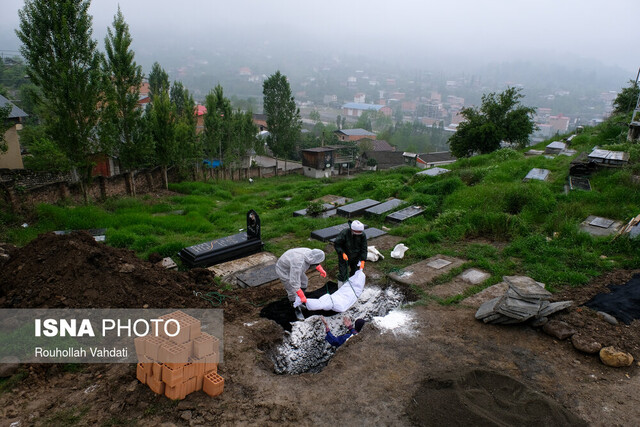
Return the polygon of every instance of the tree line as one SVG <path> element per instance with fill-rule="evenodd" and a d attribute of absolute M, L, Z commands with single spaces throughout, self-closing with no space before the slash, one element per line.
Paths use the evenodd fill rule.
<path fill-rule="evenodd" d="M 34 160 L 30 165 L 36 169 L 55 168 L 73 170 L 77 173 L 86 200 L 96 156 L 102 154 L 117 157 L 124 172 L 131 173 L 137 169 L 152 166 L 161 166 L 166 187 L 167 169 L 172 166 L 198 169 L 203 159 L 218 159 L 227 167 L 234 167 L 251 148 L 261 151 L 262 145 L 256 143 L 257 128 L 253 122 L 251 111 L 234 110 L 219 84 L 206 95 L 202 131 L 197 131 L 196 104 L 193 97 L 180 81 L 169 82 L 168 74 L 156 61 L 148 77 L 149 101 L 143 109 L 140 105 L 140 90 L 144 77 L 141 66 L 136 63 L 129 28 L 119 7 L 105 38 L 105 53 L 99 52 L 92 36 L 92 18 L 88 12 L 90 0 L 28 0 L 19 12 L 19 28 L 15 31 L 22 44 L 20 51 L 26 62 L 26 72 L 30 80 L 30 91 L 22 97 L 30 99 L 39 123 L 26 134 Z M 286 78 L 279 71 L 264 82 L 265 100 L 268 127 L 272 130 L 267 142 L 274 153 L 285 155 L 299 134 L 300 118 Z"/>

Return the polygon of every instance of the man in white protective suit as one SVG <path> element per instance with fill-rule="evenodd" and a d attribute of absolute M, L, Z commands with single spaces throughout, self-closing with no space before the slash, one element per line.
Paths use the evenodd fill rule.
<path fill-rule="evenodd" d="M 308 284 L 308 279 L 305 272 L 313 265 L 317 264 L 316 270 L 319 271 L 322 277 L 326 277 L 326 273 L 320 264 L 324 261 L 325 255 L 323 251 L 318 249 L 300 248 L 294 248 L 286 251 L 278 260 L 275 269 L 278 276 L 283 284 L 290 302 L 293 303 L 297 300 L 301 303 L 293 306 L 297 319 L 303 321 L 304 317 L 300 305 L 306 302 L 307 298 L 304 294 Z"/>
<path fill-rule="evenodd" d="M 313 298 L 307 298 L 305 303 L 307 310 L 312 311 L 322 310 L 340 312 L 345 312 L 354 305 L 363 291 L 366 279 L 364 272 L 360 269 L 344 283 L 345 284 L 332 294 L 326 294 L 317 299 Z M 298 307 L 302 302 L 300 298 L 295 298 L 294 307 Z"/>

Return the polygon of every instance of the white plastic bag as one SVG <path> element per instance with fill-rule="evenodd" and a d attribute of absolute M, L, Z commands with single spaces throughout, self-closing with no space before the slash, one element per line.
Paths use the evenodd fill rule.
<path fill-rule="evenodd" d="M 380 258 L 384 260 L 384 256 L 374 247 L 376 246 L 368 246 L 367 261 L 377 262 Z"/>
<path fill-rule="evenodd" d="M 396 245 L 391 253 L 391 257 L 397 259 L 401 259 L 404 257 L 404 253 L 409 249 L 408 247 L 401 243 Z"/>

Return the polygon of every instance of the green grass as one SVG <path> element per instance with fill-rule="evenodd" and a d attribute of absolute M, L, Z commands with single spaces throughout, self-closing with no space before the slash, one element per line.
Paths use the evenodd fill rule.
<path fill-rule="evenodd" d="M 557 290 L 564 286 L 580 286 L 609 269 L 637 267 L 640 263 L 640 243 L 623 238 L 594 238 L 579 231 L 579 224 L 589 215 L 598 215 L 625 222 L 640 212 L 640 187 L 632 177 L 640 171 L 640 148 L 625 142 L 625 128 L 617 118 L 600 126 L 588 129 L 572 141 L 572 148 L 588 153 L 596 145 L 631 152 L 632 165 L 621 169 L 600 170 L 591 177 L 592 192 L 564 190 L 572 157 L 524 157 L 524 150 L 502 149 L 490 154 L 460 160 L 449 166 L 450 173 L 436 177 L 416 175 L 418 169 L 407 167 L 373 173 L 363 173 L 349 179 L 335 178 L 317 180 L 295 175 L 256 179 L 253 184 L 243 181 L 184 182 L 169 185 L 176 195 L 158 198 L 147 195 L 138 198 L 120 197 L 85 206 L 59 205 L 40 205 L 27 215 L 10 213 L 0 207 L 0 239 L 22 246 L 43 232 L 61 229 L 106 228 L 108 245 L 133 249 L 142 259 L 154 252 L 173 257 L 183 247 L 233 234 L 246 227 L 245 213 L 252 208 L 260 214 L 266 249 L 278 256 L 291 247 L 325 248 L 326 244 L 308 239 L 312 230 L 344 223 L 341 217 L 323 218 L 292 217 L 293 211 L 306 208 L 312 200 L 330 194 L 361 200 L 367 198 L 382 201 L 393 196 L 405 200 L 407 205 L 421 205 L 425 214 L 392 227 L 381 218 L 365 218 L 364 222 L 373 227 L 390 226 L 389 234 L 400 236 L 410 249 L 401 261 L 388 257 L 376 264 L 384 272 L 400 269 L 420 260 L 441 253 L 469 260 L 467 264 L 490 272 L 492 276 L 486 284 L 495 283 L 507 274 L 527 274 Z M 522 179 L 533 167 L 551 170 L 549 181 L 522 183 Z M 329 268 L 336 268 L 336 261 L 330 256 L 326 262 Z M 461 297 L 439 301 L 444 304 L 457 302 Z M 550 140 L 533 147 L 542 150 Z M 476 292 L 483 287 L 474 287 L 469 292 Z M 19 227 L 28 220 L 29 228 Z"/>

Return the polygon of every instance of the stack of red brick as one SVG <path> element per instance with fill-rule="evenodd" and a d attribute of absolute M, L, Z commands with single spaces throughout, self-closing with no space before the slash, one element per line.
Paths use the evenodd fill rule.
<path fill-rule="evenodd" d="M 168 323 L 168 336 L 162 327 L 159 336 L 151 335 L 135 339 L 135 347 L 139 362 L 136 371 L 137 379 L 150 387 L 152 391 L 158 394 L 164 394 L 171 399 L 183 399 L 192 392 L 202 390 L 210 396 L 217 396 L 223 392 L 224 384 L 224 379 L 216 373 L 219 361 L 219 340 L 213 336 L 201 331 L 201 322 L 181 311 L 177 311 L 161 317 L 165 322 L 171 319 L 176 320 L 180 325 L 180 331 L 176 336 L 177 326 L 174 321 Z"/>

